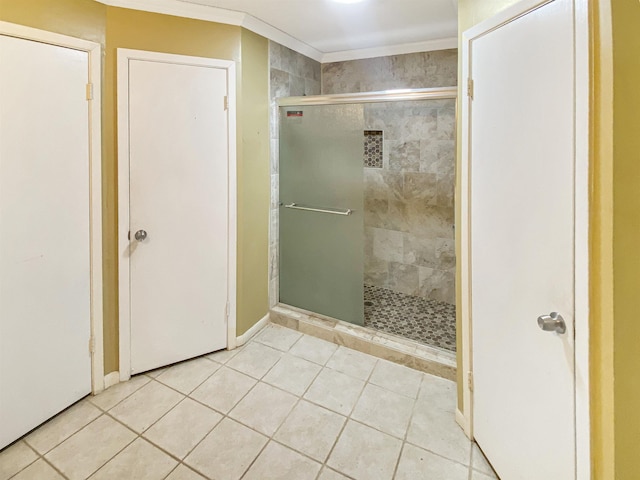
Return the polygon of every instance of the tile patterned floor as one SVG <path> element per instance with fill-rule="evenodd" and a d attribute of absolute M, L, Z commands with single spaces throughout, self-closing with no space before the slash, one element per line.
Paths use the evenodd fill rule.
<path fill-rule="evenodd" d="M 365 309 L 365 326 L 413 340 L 428 345 L 455 352 L 456 348 L 456 332 L 455 327 L 456 321 L 455 306 L 445 303 L 405 294 L 374 286 L 365 285 L 364 293 Z"/>
<path fill-rule="evenodd" d="M 98 395 L 82 400 L 0 453 L 0 480 L 116 479 L 121 480 L 346 480 L 485 480 L 496 478 L 480 451 L 464 435 L 454 420 L 456 388 L 454 383 L 283 328 L 271 324 L 242 349 L 221 352 L 134 377 Z"/>

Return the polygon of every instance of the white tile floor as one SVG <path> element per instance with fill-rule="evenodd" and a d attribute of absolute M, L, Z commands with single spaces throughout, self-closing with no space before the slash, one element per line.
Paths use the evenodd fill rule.
<path fill-rule="evenodd" d="M 147 480 L 347 480 L 484 480 L 496 478 L 479 449 L 468 441 L 455 422 L 455 383 L 403 367 L 271 324 L 246 346 L 231 352 L 225 351 L 138 376 L 99 395 L 82 400 L 18 442 L 0 452 L 0 480 L 118 479 Z"/>

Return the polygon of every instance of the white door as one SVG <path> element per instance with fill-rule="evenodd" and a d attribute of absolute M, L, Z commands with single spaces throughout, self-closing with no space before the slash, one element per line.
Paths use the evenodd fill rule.
<path fill-rule="evenodd" d="M 88 53 L 52 45 L 0 35 L 0 449 L 91 392 L 90 331 L 90 271 L 89 109 L 85 91 L 89 76 Z"/>
<path fill-rule="evenodd" d="M 225 101 L 228 87 L 226 70 L 190 64 L 186 56 L 184 62 L 170 61 L 129 60 L 128 64 L 130 199 L 130 326 L 131 373 L 138 373 L 224 348 L 227 344 L 226 310 L 228 286 L 228 123 Z"/>
<path fill-rule="evenodd" d="M 471 161 L 471 271 L 474 392 L 474 436 L 501 478 L 508 480 L 569 480 L 575 478 L 574 311 L 574 64 L 573 8 L 571 0 L 555 0 L 473 40 L 471 48 L 471 75 L 474 84 L 471 105 L 470 149 Z M 552 312 L 560 313 L 566 324 L 566 333 L 542 331 L 536 319 Z"/>

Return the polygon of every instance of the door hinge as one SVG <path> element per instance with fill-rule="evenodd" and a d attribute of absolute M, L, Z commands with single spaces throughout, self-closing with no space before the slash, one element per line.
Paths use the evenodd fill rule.
<path fill-rule="evenodd" d="M 467 87 L 467 92 L 468 96 L 472 101 L 474 98 L 474 80 L 470 78 L 469 77 Z"/>
<path fill-rule="evenodd" d="M 93 100 L 93 85 L 92 83 L 88 83 L 86 86 L 86 100 Z"/>
<path fill-rule="evenodd" d="M 89 353 L 92 354 L 95 352 L 95 340 L 93 336 L 92 335 L 89 339 L 89 346 L 88 344 L 89 349 Z"/>
<path fill-rule="evenodd" d="M 228 318 L 230 314 L 230 305 L 228 301 L 225 306 L 225 318 Z"/>
<path fill-rule="evenodd" d="M 474 389 L 473 373 L 472 372 L 468 372 L 468 387 L 470 391 L 473 391 Z"/>
<path fill-rule="evenodd" d="M 228 100 L 228 96 L 224 96 L 224 110 L 228 110 L 229 106 Z"/>

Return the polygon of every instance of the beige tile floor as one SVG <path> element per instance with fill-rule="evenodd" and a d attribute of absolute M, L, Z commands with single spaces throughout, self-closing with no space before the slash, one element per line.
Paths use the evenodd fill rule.
<path fill-rule="evenodd" d="M 496 478 L 479 449 L 465 438 L 454 418 L 456 384 L 271 324 L 242 349 L 220 352 L 135 377 L 100 394 L 82 400 L 0 453 L 0 480 L 118 479 L 151 480 L 347 480 L 484 480 Z"/>

